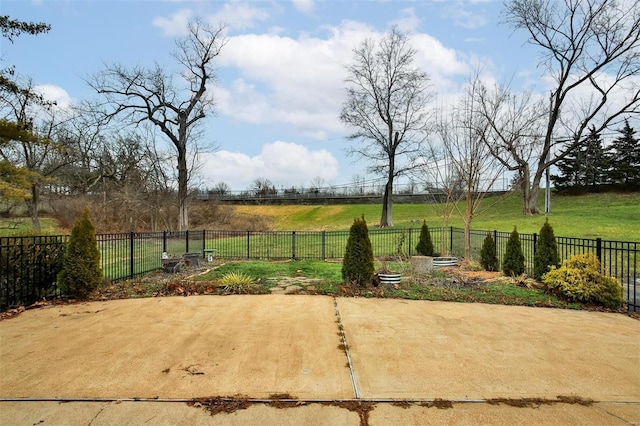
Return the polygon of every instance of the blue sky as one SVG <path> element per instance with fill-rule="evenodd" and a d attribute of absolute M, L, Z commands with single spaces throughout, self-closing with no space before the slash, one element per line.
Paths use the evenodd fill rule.
<path fill-rule="evenodd" d="M 278 187 L 305 186 L 318 177 L 328 184 L 350 183 L 355 175 L 366 176 L 366 165 L 346 156 L 348 129 L 344 128 L 338 118 L 343 100 L 346 74 L 344 66 L 350 62 L 352 49 L 368 37 L 377 38 L 395 24 L 410 34 L 413 46 L 417 50 L 416 63 L 431 75 L 433 90 L 440 102 L 456 98 L 464 81 L 478 65 L 482 67 L 486 78 L 501 82 L 511 81 L 513 88 L 535 88 L 542 71 L 536 68 L 536 50 L 525 44 L 524 34 L 514 32 L 501 22 L 502 1 L 340 1 L 336 0 L 258 1 L 149 1 L 1 0 L 0 13 L 19 20 L 50 23 L 52 31 L 38 36 L 20 36 L 13 44 L 1 39 L 0 52 L 4 64 L 13 64 L 21 75 L 31 77 L 40 90 L 61 106 L 97 97 L 82 79 L 104 68 L 105 63 L 151 66 L 156 62 L 171 70 L 177 66 L 171 56 L 175 38 L 183 34 L 188 20 L 197 17 L 214 22 L 227 23 L 229 40 L 217 61 L 218 85 L 212 88 L 218 102 L 216 116 L 206 120 L 204 141 L 218 146 L 218 152 L 204 154 L 201 178 L 208 183 L 224 181 L 234 189 L 246 189 L 256 177 L 267 177 Z"/>

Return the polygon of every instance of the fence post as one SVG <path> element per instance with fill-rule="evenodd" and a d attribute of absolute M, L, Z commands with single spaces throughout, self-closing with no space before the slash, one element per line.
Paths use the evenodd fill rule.
<path fill-rule="evenodd" d="M 130 279 L 134 278 L 135 273 L 134 260 L 134 232 L 130 230 L 130 260 L 129 258 L 130 264 Z"/>
<path fill-rule="evenodd" d="M 189 251 L 189 230 L 186 230 L 185 233 L 186 238 L 185 251 L 187 254 Z"/>
<path fill-rule="evenodd" d="M 202 232 L 202 256 L 204 260 L 206 258 L 205 254 L 206 246 L 206 230 L 203 229 Z"/>
<path fill-rule="evenodd" d="M 533 251 L 534 257 L 536 253 L 537 239 L 537 235 L 535 232 L 533 235 Z"/>
<path fill-rule="evenodd" d="M 599 236 L 596 240 L 596 256 L 601 265 L 602 265 L 602 261 L 601 257 L 602 253 L 602 240 Z"/>
<path fill-rule="evenodd" d="M 411 251 L 412 247 L 412 228 L 409 228 L 408 234 L 408 256 L 411 257 L 412 255 Z"/>
<path fill-rule="evenodd" d="M 292 231 L 292 260 L 296 260 L 296 231 Z"/>
<path fill-rule="evenodd" d="M 453 232 L 454 234 L 453 228 L 454 227 L 450 226 L 450 254 L 453 255 Z"/>
<path fill-rule="evenodd" d="M 496 254 L 498 254 L 498 247 L 497 234 L 497 230 L 494 230 L 493 233 L 494 246 Z"/>
<path fill-rule="evenodd" d="M 250 232 L 252 231 L 247 231 L 247 259 L 250 259 Z"/>
<path fill-rule="evenodd" d="M 325 237 L 325 233 L 324 229 L 321 233 L 321 257 L 323 261 L 326 259 L 326 250 Z"/>
<path fill-rule="evenodd" d="M 167 252 L 167 231 L 163 231 L 163 253 L 166 252 Z"/>

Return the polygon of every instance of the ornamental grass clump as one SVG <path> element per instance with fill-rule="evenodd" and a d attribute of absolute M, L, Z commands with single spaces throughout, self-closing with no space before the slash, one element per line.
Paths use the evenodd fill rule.
<path fill-rule="evenodd" d="M 486 271 L 498 271 L 499 262 L 497 257 L 495 241 L 489 232 L 487 235 L 483 243 L 480 254 L 480 263 Z"/>
<path fill-rule="evenodd" d="M 588 253 L 573 256 L 563 262 L 560 268 L 553 267 L 544 275 L 543 280 L 546 290 L 572 301 L 589 304 L 596 304 L 612 309 L 618 309 L 623 302 L 622 287 L 617 279 L 603 275 L 600 271 L 600 263 L 594 255 Z"/>
<path fill-rule="evenodd" d="M 241 272 L 229 272 L 223 276 L 220 280 L 220 286 L 225 292 L 242 294 L 243 293 L 248 293 L 255 290 L 257 283 L 257 279 Z"/>
<path fill-rule="evenodd" d="M 57 278 L 57 282 L 62 293 L 68 296 L 81 298 L 86 297 L 89 293 L 98 288 L 102 281 L 102 271 L 100 265 L 100 253 L 98 249 L 95 233 L 95 229 L 89 217 L 89 210 L 85 208 L 82 218 L 76 221 L 65 249 L 62 265 L 62 269 Z"/>
<path fill-rule="evenodd" d="M 366 286 L 372 282 L 374 274 L 374 260 L 372 247 L 368 232 L 368 228 L 363 214 L 362 218 L 356 218 L 351 226 L 342 266 L 342 278 L 347 283 L 352 283 L 361 286 Z"/>
<path fill-rule="evenodd" d="M 507 242 L 503 263 L 503 273 L 507 276 L 517 277 L 524 273 L 525 268 L 524 261 L 524 256 L 522 251 L 520 239 L 516 228 L 515 226 Z"/>
<path fill-rule="evenodd" d="M 419 241 L 416 247 L 416 250 L 419 255 L 426 256 L 434 256 L 434 249 L 431 237 L 430 232 L 426 223 L 424 220 L 422 225 L 420 234 Z"/>
<path fill-rule="evenodd" d="M 553 267 L 560 265 L 556 239 L 552 228 L 547 219 L 540 231 L 539 237 L 536 244 L 536 251 L 534 257 L 534 276 L 537 280 L 541 280 L 546 273 Z"/>

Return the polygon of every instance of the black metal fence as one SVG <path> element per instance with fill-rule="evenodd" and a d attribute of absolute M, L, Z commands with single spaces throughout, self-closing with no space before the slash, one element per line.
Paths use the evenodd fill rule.
<path fill-rule="evenodd" d="M 319 260 L 343 258 L 349 231 L 263 231 L 265 232 L 193 230 L 178 232 L 157 232 L 102 234 L 96 236 L 101 255 L 101 262 L 105 279 L 112 281 L 132 278 L 160 268 L 163 254 L 178 257 L 187 252 L 199 252 L 203 257 L 213 253 L 218 258 L 229 259 L 300 260 L 304 259 Z M 57 294 L 56 277 L 59 270 L 66 236 L 48 237 L 0 237 L 0 311 L 12 306 L 31 303 L 41 298 Z M 559 253 L 562 260 L 581 253 L 592 253 L 600 259 L 604 273 L 621 280 L 630 309 L 640 311 L 640 242 L 627 242 L 577 238 L 557 237 Z M 420 232 L 419 228 L 389 229 L 369 229 L 375 257 L 406 257 L 414 255 Z M 430 231 L 435 250 L 444 255 L 449 254 L 462 257 L 464 253 L 464 229 L 451 227 L 443 228 L 433 227 Z M 477 260 L 487 232 L 492 235 L 496 245 L 496 252 L 501 263 L 510 232 L 470 230 L 471 257 Z M 532 276 L 537 234 L 519 234 L 526 264 L 526 272 Z"/>

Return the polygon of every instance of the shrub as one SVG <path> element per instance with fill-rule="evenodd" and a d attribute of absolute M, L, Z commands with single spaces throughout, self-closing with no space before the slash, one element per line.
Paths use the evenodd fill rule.
<path fill-rule="evenodd" d="M 600 264 L 597 258 L 591 254 L 580 254 L 565 260 L 560 268 L 553 267 L 543 276 L 543 282 L 547 290 L 564 297 L 570 301 L 599 304 L 609 308 L 616 309 L 620 307 L 623 301 L 621 284 L 614 278 L 600 274 Z"/>
<path fill-rule="evenodd" d="M 372 246 L 369 238 L 367 225 L 363 215 L 361 218 L 356 218 L 351 226 L 342 266 L 342 277 L 345 282 L 357 284 L 361 286 L 365 286 L 373 281 L 374 269 L 374 262 Z"/>
<path fill-rule="evenodd" d="M 480 263 L 486 271 L 497 271 L 499 262 L 497 256 L 495 242 L 493 238 L 489 232 L 487 235 L 483 243 L 480 254 Z"/>
<path fill-rule="evenodd" d="M 85 208 L 82 219 L 77 220 L 73 228 L 67 244 L 63 259 L 63 266 L 62 270 L 58 275 L 58 284 L 63 294 L 75 297 L 86 297 L 87 294 L 96 289 L 102 280 L 102 272 L 100 266 L 100 254 L 98 250 L 95 234 L 95 229 L 89 218 L 89 210 Z"/>
<path fill-rule="evenodd" d="M 220 285 L 225 292 L 240 293 L 247 293 L 255 289 L 258 280 L 254 278 L 241 272 L 231 272 L 224 275 L 220 280 Z"/>
<path fill-rule="evenodd" d="M 516 228 L 515 226 L 507 242 L 503 264 L 503 273 L 508 276 L 518 276 L 524 273 L 524 256 L 522 251 L 520 239 Z"/>
<path fill-rule="evenodd" d="M 420 234 L 419 241 L 416 247 L 417 253 L 424 256 L 434 256 L 434 249 L 431 237 L 426 221 L 423 221 L 423 223 Z"/>
<path fill-rule="evenodd" d="M 559 259 L 556 240 L 553 230 L 547 219 L 540 231 L 539 237 L 536 246 L 536 251 L 534 257 L 534 277 L 539 280 L 549 271 L 551 267 L 559 265 Z"/>

